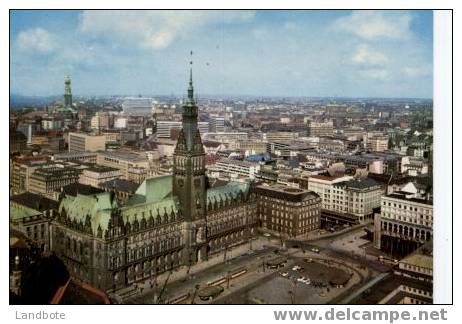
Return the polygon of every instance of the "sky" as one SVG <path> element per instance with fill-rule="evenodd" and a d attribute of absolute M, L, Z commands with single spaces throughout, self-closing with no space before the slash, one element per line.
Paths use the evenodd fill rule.
<path fill-rule="evenodd" d="M 433 20 L 431 11 L 183 11 L 91 11 L 10 11 L 10 93 L 33 96 L 62 95 L 65 75 L 71 76 L 74 95 L 183 95 L 186 91 L 192 50 L 194 82 L 197 95 L 232 96 L 241 95 L 303 97 L 362 97 L 433 98 Z"/>

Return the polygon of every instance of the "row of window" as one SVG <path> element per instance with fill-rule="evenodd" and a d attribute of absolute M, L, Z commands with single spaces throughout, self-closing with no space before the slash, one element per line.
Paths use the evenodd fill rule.
<path fill-rule="evenodd" d="M 141 247 L 135 248 L 134 249 L 130 248 L 127 249 L 127 256 L 129 262 L 161 252 L 161 251 L 165 251 L 181 245 L 181 237 L 172 238 L 158 242 L 153 242 L 155 243 L 145 245 Z"/>
<path fill-rule="evenodd" d="M 409 206 L 404 204 L 402 205 L 398 203 L 394 203 L 383 201 L 382 205 L 391 207 L 392 206 L 396 208 L 413 211 L 420 211 L 426 214 L 428 214 L 430 213 L 430 209 L 428 208 L 420 208 L 412 206 Z"/>

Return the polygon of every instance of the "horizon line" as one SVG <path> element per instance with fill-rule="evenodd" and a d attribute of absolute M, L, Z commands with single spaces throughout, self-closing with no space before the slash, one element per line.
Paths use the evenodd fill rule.
<path fill-rule="evenodd" d="M 433 100 L 433 97 L 411 97 L 413 96 L 405 97 L 377 96 L 356 96 L 348 95 L 344 96 L 330 95 L 305 96 L 283 95 L 262 95 L 240 94 L 203 94 L 199 96 L 195 95 L 198 99 L 203 98 L 218 97 L 227 98 L 231 97 L 268 98 L 284 98 L 323 99 L 331 98 L 332 99 L 410 99 Z M 142 93 L 140 94 L 71 94 L 75 97 L 149 97 L 154 99 L 156 97 L 172 97 L 180 99 L 186 95 L 172 94 L 150 94 Z M 17 93 L 10 93 L 9 96 L 19 96 L 29 98 L 41 98 L 60 97 L 64 94 L 36 95 L 28 95 Z"/>

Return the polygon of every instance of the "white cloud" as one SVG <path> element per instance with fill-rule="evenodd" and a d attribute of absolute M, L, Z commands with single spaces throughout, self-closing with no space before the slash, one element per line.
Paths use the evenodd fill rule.
<path fill-rule="evenodd" d="M 226 24 L 247 22 L 253 19 L 256 14 L 252 11 L 179 11 L 159 10 L 137 11 L 83 11 L 80 19 L 80 31 L 98 36 L 101 35 L 113 37 L 125 42 L 138 43 L 141 47 L 156 49 L 162 49 L 168 47 L 176 40 L 184 38 L 193 33 L 202 27 L 213 24 Z"/>
<path fill-rule="evenodd" d="M 340 18 L 335 21 L 333 27 L 337 30 L 353 34 L 365 40 L 385 39 L 403 40 L 408 39 L 411 35 L 410 25 L 413 17 L 407 12 L 394 12 L 372 11 L 355 11 L 351 14 Z"/>
<path fill-rule="evenodd" d="M 352 58 L 353 62 L 358 64 L 373 65 L 380 65 L 384 64 L 388 62 L 388 58 L 386 55 L 379 51 L 372 49 L 370 46 L 363 44 L 359 46 L 358 47 Z"/>
<path fill-rule="evenodd" d="M 403 70 L 404 74 L 409 77 L 413 78 L 420 77 L 428 76 L 432 74 L 432 67 L 430 66 L 421 66 L 419 67 L 405 67 Z"/>
<path fill-rule="evenodd" d="M 54 51 L 55 47 L 55 43 L 53 35 L 47 31 L 41 28 L 35 28 L 20 32 L 17 37 L 16 42 L 17 46 L 21 51 L 30 53 L 35 52 L 46 54 Z"/>
<path fill-rule="evenodd" d="M 370 69 L 360 70 L 359 72 L 362 77 L 369 79 L 373 79 L 383 81 L 389 80 L 391 76 L 389 71 L 385 69 L 372 68 Z"/>

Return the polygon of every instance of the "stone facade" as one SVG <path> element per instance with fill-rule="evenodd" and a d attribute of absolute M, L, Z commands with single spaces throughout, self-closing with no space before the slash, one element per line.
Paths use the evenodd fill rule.
<path fill-rule="evenodd" d="M 320 228 L 320 223 L 321 199 L 316 193 L 301 189 L 281 186 L 268 186 L 260 185 L 255 188 L 255 192 L 257 196 L 258 214 L 260 220 L 261 226 L 265 229 L 286 237 L 294 237 L 306 234 Z"/>
<path fill-rule="evenodd" d="M 398 191 L 391 194 L 383 196 L 381 200 L 381 213 L 377 214 L 374 220 L 375 231 L 374 244 L 376 248 L 404 255 L 411 252 L 421 245 L 433 239 L 433 202 L 426 197 L 422 197 L 418 194 L 414 194 Z"/>

